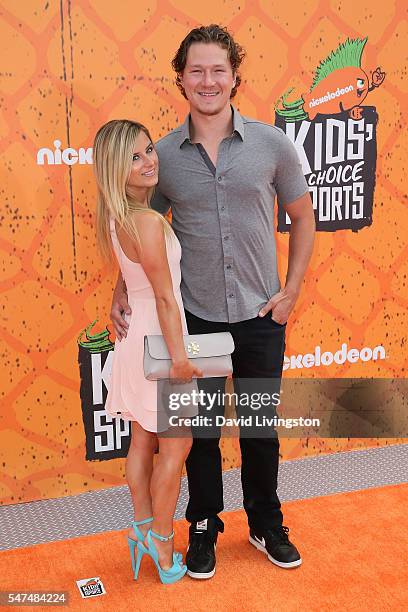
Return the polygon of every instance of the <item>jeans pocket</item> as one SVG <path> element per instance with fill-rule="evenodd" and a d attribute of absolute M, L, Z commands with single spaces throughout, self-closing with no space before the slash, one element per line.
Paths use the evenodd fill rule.
<path fill-rule="evenodd" d="M 272 323 L 272 325 L 278 328 L 282 328 L 286 327 L 287 323 L 286 322 L 282 324 L 280 323 L 279 323 L 272 318 L 272 316 L 271 315 L 270 319 Z"/>

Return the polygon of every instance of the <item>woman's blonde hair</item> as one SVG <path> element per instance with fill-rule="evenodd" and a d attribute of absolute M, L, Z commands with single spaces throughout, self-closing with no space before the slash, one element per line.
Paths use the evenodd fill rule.
<path fill-rule="evenodd" d="M 160 218 L 166 234 L 172 235 L 171 226 L 163 216 L 149 207 L 154 188 L 150 189 L 148 195 L 148 208 L 137 200 L 128 181 L 132 166 L 135 142 L 138 135 L 142 132 L 152 141 L 148 129 L 142 124 L 129 120 L 112 120 L 102 126 L 98 131 L 95 137 L 93 152 L 94 170 L 97 186 L 96 227 L 97 240 L 101 253 L 105 259 L 112 260 L 113 256 L 112 242 L 110 232 L 110 218 L 114 219 L 121 228 L 140 246 L 140 239 L 135 220 L 136 215 L 141 212 L 147 212 Z"/>

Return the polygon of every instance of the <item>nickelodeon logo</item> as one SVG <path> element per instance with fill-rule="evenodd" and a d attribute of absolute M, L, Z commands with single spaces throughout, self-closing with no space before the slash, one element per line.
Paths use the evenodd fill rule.
<path fill-rule="evenodd" d="M 316 106 L 340 96 L 350 92 L 354 90 L 353 86 L 350 85 L 343 88 L 339 88 L 339 86 L 335 92 L 327 92 L 327 94 L 317 99 L 313 98 L 309 103 L 309 108 Z"/>
<path fill-rule="evenodd" d="M 386 355 L 384 347 L 380 345 L 373 348 L 365 347 L 360 350 L 355 348 L 348 349 L 347 344 L 343 343 L 340 349 L 334 353 L 329 351 L 321 352 L 321 346 L 316 346 L 313 353 L 293 355 L 289 357 L 285 356 L 284 361 L 283 370 L 294 369 L 299 369 L 323 366 L 327 367 L 334 363 L 338 365 L 341 365 L 347 362 L 350 363 L 374 361 L 386 359 Z"/>
<path fill-rule="evenodd" d="M 93 152 L 92 147 L 75 149 L 70 147 L 61 150 L 61 140 L 56 140 L 53 142 L 55 149 L 53 150 L 49 148 L 42 148 L 37 151 L 37 165 L 43 165 L 46 163 L 49 165 L 58 165 L 65 164 L 70 166 L 78 163 L 81 164 L 93 164 Z"/>

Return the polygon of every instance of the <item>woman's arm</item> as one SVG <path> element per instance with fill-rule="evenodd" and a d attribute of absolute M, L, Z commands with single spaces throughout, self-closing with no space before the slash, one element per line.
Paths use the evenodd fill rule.
<path fill-rule="evenodd" d="M 131 309 L 128 303 L 126 288 L 120 270 L 114 291 L 112 301 L 110 317 L 117 337 L 119 341 L 127 336 L 128 324 L 123 317 L 123 314 L 131 314 Z M 164 215 L 168 212 L 171 206 L 171 203 L 169 199 L 161 193 L 160 188 L 156 186 L 151 204 L 152 208 Z"/>
<path fill-rule="evenodd" d="M 194 376 L 202 377 L 202 372 L 188 360 L 183 341 L 183 334 L 179 307 L 174 295 L 172 280 L 167 257 L 165 237 L 163 225 L 160 219 L 150 214 L 143 214 L 138 217 L 138 227 L 140 238 L 140 247 L 138 251 L 140 262 L 153 289 L 156 301 L 156 308 L 161 329 L 172 361 L 171 378 L 190 380 Z"/>

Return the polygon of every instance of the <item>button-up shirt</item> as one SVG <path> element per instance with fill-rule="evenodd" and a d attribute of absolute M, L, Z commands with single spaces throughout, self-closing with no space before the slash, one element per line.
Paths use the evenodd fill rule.
<path fill-rule="evenodd" d="M 274 205 L 276 196 L 279 205 L 291 203 L 306 193 L 308 188 L 295 147 L 286 135 L 278 128 L 260 121 L 243 117 L 233 108 L 233 133 L 219 144 L 216 168 L 202 145 L 190 140 L 190 115 L 183 124 L 158 141 L 156 148 L 159 158 L 159 182 L 150 206 L 164 214 L 172 207 L 172 226 L 182 246 L 181 270 L 182 274 L 181 291 L 185 308 L 194 315 L 210 321 L 235 322 L 247 320 L 257 316 L 260 309 L 280 288 L 277 270 L 274 230 Z"/>

